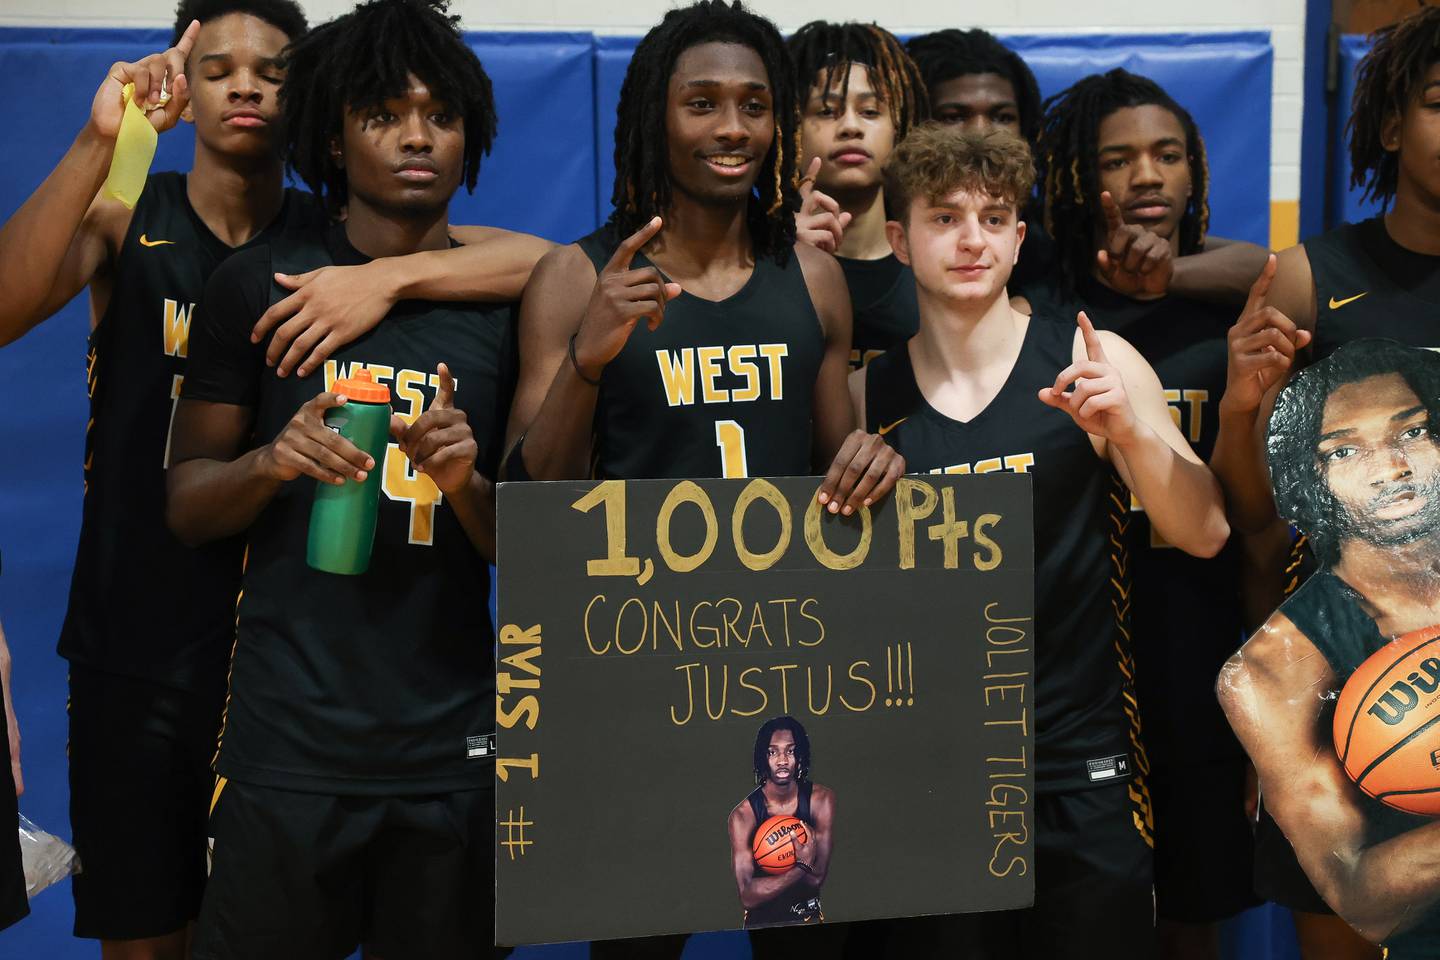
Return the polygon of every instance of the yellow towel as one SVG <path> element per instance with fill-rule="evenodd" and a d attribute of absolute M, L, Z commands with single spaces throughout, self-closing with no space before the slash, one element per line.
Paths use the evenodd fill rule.
<path fill-rule="evenodd" d="M 150 166 L 153 160 L 157 142 L 157 133 L 144 112 L 133 101 L 134 83 L 125 85 L 122 93 L 124 112 L 119 130 L 108 176 L 103 187 L 104 194 L 119 201 L 129 209 L 133 209 L 143 191 Z"/>

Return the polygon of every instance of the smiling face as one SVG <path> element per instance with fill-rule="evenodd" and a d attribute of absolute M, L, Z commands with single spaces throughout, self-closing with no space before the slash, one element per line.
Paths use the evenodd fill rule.
<path fill-rule="evenodd" d="M 988 304 L 1003 293 L 1023 241 L 1024 229 L 1014 204 L 982 191 L 958 190 L 939 198 L 913 197 L 906 224 L 890 221 L 885 227 L 898 259 L 912 268 L 919 288 L 929 295 L 956 302 Z"/>
<path fill-rule="evenodd" d="M 1427 536 L 1440 528 L 1440 450 L 1430 428 L 1427 409 L 1400 373 L 1389 373 L 1336 387 L 1326 400 L 1317 451 L 1322 476 L 1338 502 L 1343 515 L 1341 540 L 1358 538 L 1377 545 L 1399 545 Z"/>
<path fill-rule="evenodd" d="M 936 84 L 932 92 L 932 119 L 948 125 L 954 125 L 973 132 L 982 132 L 991 128 L 1006 129 L 1018 136 L 1022 135 L 1018 99 L 1013 83 L 1005 77 L 994 73 L 980 73 L 956 77 Z"/>
<path fill-rule="evenodd" d="M 767 753 L 768 780 L 778 786 L 788 786 L 796 780 L 798 769 L 798 761 L 796 755 L 796 743 L 793 733 L 786 729 L 778 729 L 772 734 Z"/>
<path fill-rule="evenodd" d="M 1192 181 L 1185 130 L 1178 117 L 1168 109 L 1157 105 L 1120 108 L 1105 117 L 1099 125 L 1097 162 L 1101 189 L 1109 191 L 1120 208 L 1124 222 L 1141 226 L 1167 239 L 1174 238 L 1192 191 Z"/>
<path fill-rule="evenodd" d="M 357 112 L 348 110 L 343 122 L 341 152 L 348 185 L 350 203 L 362 203 L 374 209 L 407 215 L 430 216 L 447 207 L 463 176 L 465 139 L 464 122 L 423 82 L 412 74 L 405 94 Z"/>
<path fill-rule="evenodd" d="M 874 189 L 881 184 L 883 166 L 895 144 L 895 127 L 888 106 L 871 84 L 868 68 L 862 64 L 850 64 L 848 68 L 848 82 L 843 74 L 834 77 L 829 89 L 822 89 L 826 71 L 819 71 L 809 91 L 802 118 L 803 170 L 816 155 L 823 160 L 816 185 L 822 192 L 838 195 Z"/>
<path fill-rule="evenodd" d="M 748 199 L 774 139 L 775 123 L 769 79 L 759 53 L 746 45 L 719 42 L 698 44 L 682 52 L 669 81 L 666 127 L 669 169 L 673 185 L 678 192 L 703 203 L 733 204 Z"/>
<path fill-rule="evenodd" d="M 185 69 L 192 97 L 182 116 L 195 124 L 197 139 L 217 154 L 252 159 L 272 156 L 272 134 L 278 114 L 277 95 L 285 74 L 279 67 L 279 56 L 289 39 L 283 31 L 266 21 L 248 14 L 234 13 L 208 20 L 202 25 Z"/>

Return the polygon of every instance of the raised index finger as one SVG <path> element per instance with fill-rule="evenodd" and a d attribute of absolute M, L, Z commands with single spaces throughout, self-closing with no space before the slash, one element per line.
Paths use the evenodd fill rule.
<path fill-rule="evenodd" d="M 1119 208 L 1109 191 L 1102 191 L 1100 195 L 1100 201 L 1105 221 L 1107 235 L 1111 234 L 1125 225 Z"/>
<path fill-rule="evenodd" d="M 808 198 L 815 187 L 816 180 L 822 164 L 822 158 L 817 154 L 811 161 L 799 182 L 798 189 L 802 202 Z"/>
<path fill-rule="evenodd" d="M 1251 286 L 1243 316 L 1247 316 L 1259 310 L 1263 304 L 1277 269 L 1277 258 L 1273 253 L 1268 256 L 1267 261 L 1260 274 Z"/>
<path fill-rule="evenodd" d="M 190 21 L 191 22 L 175 45 L 174 49 L 181 54 L 182 58 L 187 60 L 194 45 L 201 27 L 199 19 Z"/>
<path fill-rule="evenodd" d="M 430 409 L 449 409 L 453 408 L 454 389 L 455 385 L 454 380 L 446 364 L 442 362 L 437 365 L 437 373 L 439 377 L 439 383 L 436 398 Z"/>
<path fill-rule="evenodd" d="M 633 257 L 658 232 L 662 225 L 662 217 L 656 216 L 630 236 L 621 242 L 602 273 L 620 273 L 629 269 Z"/>
<path fill-rule="evenodd" d="M 1077 316 L 1077 323 L 1081 331 L 1088 359 L 1094 362 L 1102 363 L 1107 362 L 1100 339 L 1091 322 L 1084 311 L 1080 311 Z"/>

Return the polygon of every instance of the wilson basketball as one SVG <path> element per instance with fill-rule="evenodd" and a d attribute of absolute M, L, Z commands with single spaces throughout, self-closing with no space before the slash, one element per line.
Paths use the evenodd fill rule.
<path fill-rule="evenodd" d="M 808 832 L 803 821 L 793 816 L 776 815 L 768 818 L 757 829 L 752 846 L 752 852 L 755 863 L 764 872 L 774 875 L 784 874 L 794 866 L 795 858 L 794 844 L 797 838 L 800 843 L 808 843 Z"/>
<path fill-rule="evenodd" d="M 1342 766 L 1363 792 L 1397 809 L 1416 814 L 1440 816 L 1440 625 L 1399 637 L 1370 656 L 1345 683 L 1337 703 L 1333 728 L 1335 747 Z"/>

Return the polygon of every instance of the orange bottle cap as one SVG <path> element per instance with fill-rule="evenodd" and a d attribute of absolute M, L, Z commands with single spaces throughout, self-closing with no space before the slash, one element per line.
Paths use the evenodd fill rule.
<path fill-rule="evenodd" d="M 364 368 L 354 372 L 347 378 L 336 379 L 331 389 L 333 393 L 343 395 L 351 400 L 366 403 L 390 403 L 390 393 L 388 387 L 374 382 L 370 372 Z"/>

